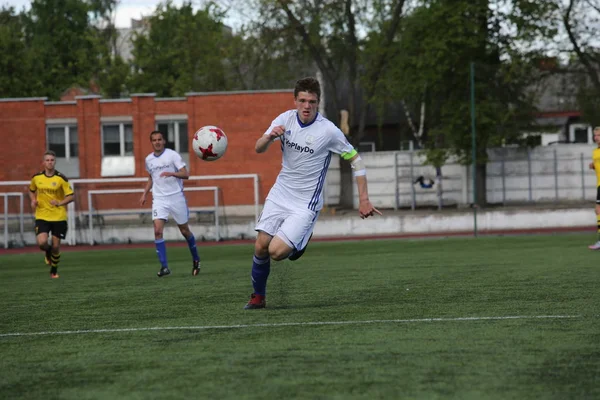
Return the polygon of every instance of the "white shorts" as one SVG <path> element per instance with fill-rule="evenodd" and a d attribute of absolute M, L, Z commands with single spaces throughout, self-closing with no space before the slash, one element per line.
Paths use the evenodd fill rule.
<path fill-rule="evenodd" d="M 294 208 L 284 203 L 280 204 L 274 202 L 267 199 L 255 229 L 257 231 L 262 231 L 272 236 L 278 236 L 291 247 L 297 250 L 301 250 L 307 245 L 317 220 L 319 213 L 311 210 L 305 207 L 301 208 Z"/>
<path fill-rule="evenodd" d="M 189 211 L 186 199 L 183 193 L 163 197 L 153 198 L 152 209 L 152 220 L 161 219 L 167 221 L 170 214 L 178 225 L 182 225 L 187 223 L 189 218 Z"/>

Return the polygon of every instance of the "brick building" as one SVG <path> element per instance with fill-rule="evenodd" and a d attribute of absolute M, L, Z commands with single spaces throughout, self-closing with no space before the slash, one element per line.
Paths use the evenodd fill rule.
<path fill-rule="evenodd" d="M 276 115 L 294 106 L 291 90 L 268 91 L 200 93 L 189 93 L 180 98 L 156 98 L 154 94 L 133 94 L 130 98 L 109 100 L 97 95 L 76 96 L 72 101 L 49 102 L 44 98 L 0 99 L 0 136 L 5 146 L 1 158 L 0 181 L 26 181 L 41 168 L 42 155 L 47 148 L 57 152 L 57 168 L 69 178 L 148 177 L 143 160 L 152 150 L 148 134 L 153 130 L 158 129 L 167 133 L 169 146 L 179 151 L 187 162 L 191 175 L 259 174 L 261 203 L 274 182 L 280 167 L 281 157 L 260 155 L 254 152 L 255 141 L 268 127 Z M 216 162 L 205 162 L 190 154 L 192 133 L 203 125 L 217 125 L 225 131 L 228 137 L 229 147 L 224 157 Z M 249 204 L 253 196 L 252 185 L 241 185 L 233 181 L 219 181 L 224 204 Z M 10 190 L 24 190 L 21 186 Z M 0 191 L 9 191 L 7 186 Z M 215 184 L 208 181 L 203 185 Z"/>

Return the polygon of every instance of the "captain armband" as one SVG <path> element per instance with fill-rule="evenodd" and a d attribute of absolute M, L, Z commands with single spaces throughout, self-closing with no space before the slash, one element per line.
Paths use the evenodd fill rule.
<path fill-rule="evenodd" d="M 357 177 L 358 176 L 365 176 L 366 174 L 366 167 L 364 162 L 360 156 L 359 154 L 352 162 L 351 160 L 351 166 L 353 170 L 353 176 Z"/>

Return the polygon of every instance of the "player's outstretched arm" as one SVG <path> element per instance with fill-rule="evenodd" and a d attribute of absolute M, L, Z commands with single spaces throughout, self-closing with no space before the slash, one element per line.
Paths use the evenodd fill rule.
<path fill-rule="evenodd" d="M 160 174 L 161 177 L 174 177 L 180 179 L 189 179 L 189 174 L 186 167 L 182 167 L 182 168 L 175 172 L 169 172 L 165 171 Z"/>
<path fill-rule="evenodd" d="M 382 215 L 382 213 L 371 204 L 368 194 L 368 187 L 366 173 L 366 168 L 360 156 L 357 154 L 349 160 L 354 171 L 353 173 L 355 177 L 359 196 L 359 214 L 362 219 L 367 218 L 375 214 Z"/>
<path fill-rule="evenodd" d="M 279 126 L 275 126 L 269 134 L 266 134 L 257 140 L 255 147 L 255 151 L 258 153 L 262 153 L 266 151 L 273 141 L 282 136 L 285 132 L 285 127 L 281 125 Z"/>
<path fill-rule="evenodd" d="M 74 196 L 75 195 L 71 194 L 66 196 L 65 197 L 63 200 L 59 201 L 55 200 L 51 200 L 50 203 L 51 204 L 57 207 L 64 206 L 65 206 L 73 201 L 74 201 Z"/>

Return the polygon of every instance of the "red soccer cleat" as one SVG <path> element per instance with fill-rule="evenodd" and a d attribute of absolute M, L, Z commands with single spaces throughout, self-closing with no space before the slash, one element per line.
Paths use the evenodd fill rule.
<path fill-rule="evenodd" d="M 261 309 L 266 307 L 266 296 L 264 295 L 260 295 L 253 293 L 251 296 L 250 301 L 246 304 L 245 309 Z"/>

